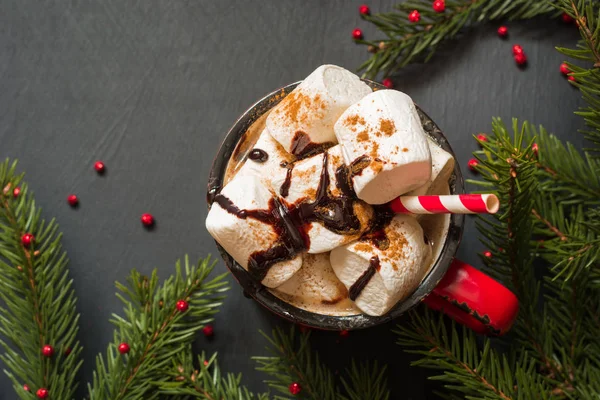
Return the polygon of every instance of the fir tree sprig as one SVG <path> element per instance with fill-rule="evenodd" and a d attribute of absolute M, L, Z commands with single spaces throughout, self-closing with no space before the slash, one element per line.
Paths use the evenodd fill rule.
<path fill-rule="evenodd" d="M 12 381 L 16 394 L 22 399 L 33 399 L 38 389 L 46 389 L 53 399 L 71 399 L 77 387 L 76 377 L 81 366 L 81 345 L 77 339 L 79 314 L 76 309 L 76 298 L 67 269 L 68 259 L 61 245 L 61 235 L 54 220 L 47 222 L 41 217 L 41 212 L 21 175 L 16 174 L 16 162 L 5 161 L 0 164 L 0 297 L 4 304 L 0 309 L 0 343 L 5 349 L 0 358 L 7 367 L 4 371 Z M 32 234 L 34 238 L 30 246 L 23 245 L 22 236 L 27 233 Z M 42 356 L 42 348 L 46 345 L 52 346 L 54 354 L 50 357 Z M 24 390 L 24 385 L 29 386 L 29 391 Z"/>
<path fill-rule="evenodd" d="M 373 79 L 381 72 L 387 77 L 410 63 L 430 60 L 440 46 L 467 29 L 483 22 L 504 19 L 527 19 L 542 15 L 557 14 L 554 4 L 557 0 L 446 0 L 446 10 L 442 13 L 435 12 L 432 8 L 430 0 L 409 0 L 395 6 L 395 11 L 371 15 L 361 15 L 364 19 L 373 24 L 384 34 L 384 38 L 369 40 L 356 40 L 360 44 L 367 45 L 372 56 L 358 68 L 363 72 L 363 77 Z M 409 22 L 407 15 L 414 10 L 419 11 L 421 18 L 418 23 Z"/>
<path fill-rule="evenodd" d="M 267 351 L 273 355 L 265 357 L 252 357 L 258 364 L 257 369 L 267 374 L 273 379 L 265 381 L 270 387 L 283 395 L 289 395 L 289 385 L 293 382 L 300 384 L 301 390 L 294 398 L 302 399 L 325 400 L 329 399 L 356 400 L 368 399 L 375 400 L 386 400 L 391 397 L 387 386 L 386 368 L 380 366 L 376 363 L 364 363 L 359 366 L 353 361 L 350 368 L 346 369 L 345 376 L 341 376 L 341 382 L 337 381 L 332 373 L 319 359 L 319 354 L 313 351 L 310 346 L 310 332 L 297 333 L 293 325 L 287 334 L 282 328 L 276 328 L 270 336 L 263 333 L 269 344 Z M 286 399 L 289 397 L 275 396 L 275 399 Z"/>
<path fill-rule="evenodd" d="M 101 354 L 97 356 L 93 384 L 88 385 L 90 400 L 119 399 L 156 399 L 159 395 L 156 385 L 169 380 L 168 370 L 171 366 L 172 358 L 180 354 L 190 345 L 198 331 L 211 320 L 223 300 L 222 293 L 228 289 L 227 283 L 223 280 L 224 274 L 208 280 L 214 264 L 209 257 L 192 266 L 186 256 L 182 270 L 180 261 L 176 265 L 176 273 L 159 286 L 156 269 L 149 278 L 133 270 L 128 280 L 128 286 L 117 283 L 119 291 L 117 295 L 125 304 L 124 317 L 114 314 L 111 322 L 116 325 L 113 342 L 109 345 L 105 359 Z M 188 302 L 190 308 L 183 312 L 176 308 L 176 304 L 180 299 Z M 120 354 L 118 348 L 123 341 L 130 346 L 129 354 Z"/>
<path fill-rule="evenodd" d="M 285 395 L 289 395 L 289 386 L 292 382 L 296 382 L 303 388 L 298 398 L 307 399 L 333 400 L 339 398 L 340 394 L 336 387 L 333 373 L 319 360 L 319 355 L 313 352 L 310 347 L 310 332 L 297 333 L 293 326 L 287 334 L 280 327 L 273 330 L 271 336 L 262 333 L 269 343 L 267 350 L 272 356 L 252 358 L 258 363 L 258 370 L 264 372 L 273 379 L 265 381 L 271 388 Z M 275 399 L 285 399 L 285 397 L 276 396 Z"/>
<path fill-rule="evenodd" d="M 412 312 L 409 325 L 398 325 L 396 332 L 398 336 L 398 344 L 406 348 L 407 352 L 424 356 L 411 365 L 442 371 L 441 375 L 433 375 L 430 379 L 444 382 L 446 388 L 468 399 L 493 399 L 498 400 L 521 399 L 543 399 L 550 398 L 550 386 L 536 371 L 536 364 L 525 352 L 515 361 L 493 349 L 491 339 L 485 338 L 481 347 L 474 332 L 463 326 L 461 330 L 453 321 L 449 329 L 441 314 L 436 315 L 423 306 Z"/>
<path fill-rule="evenodd" d="M 576 113 L 585 119 L 588 129 L 582 132 L 596 147 L 589 149 L 594 151 L 595 155 L 600 151 L 600 98 L 599 94 L 600 82 L 600 4 L 593 0 L 558 0 L 557 7 L 575 19 L 582 38 L 576 49 L 557 47 L 558 51 L 570 57 L 588 62 L 590 66 L 586 67 L 567 62 L 572 75 L 575 79 L 574 84 L 580 89 L 585 100 L 588 105 Z"/>
<path fill-rule="evenodd" d="M 189 346 L 173 359 L 172 368 L 170 374 L 171 382 L 160 382 L 158 385 L 162 394 L 172 399 L 241 400 L 268 400 L 268 394 L 254 394 L 241 384 L 241 374 L 230 374 L 223 375 L 218 365 L 216 353 L 208 359 L 203 351 L 194 362 L 191 346 Z"/>

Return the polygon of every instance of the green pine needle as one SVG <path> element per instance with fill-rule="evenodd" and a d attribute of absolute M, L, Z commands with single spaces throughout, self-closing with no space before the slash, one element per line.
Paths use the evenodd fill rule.
<path fill-rule="evenodd" d="M 431 60 L 438 48 L 469 28 L 488 21 L 508 19 L 513 20 L 528 19 L 541 15 L 556 15 L 555 0 L 445 0 L 446 12 L 438 13 L 431 8 L 432 0 L 410 0 L 398 4 L 395 11 L 371 15 L 361 16 L 380 30 L 385 37 L 371 40 L 356 40 L 358 44 L 367 45 L 372 56 L 358 68 L 363 72 L 363 77 L 373 79 L 380 73 L 389 76 L 401 68 L 412 63 Z M 420 22 L 413 23 L 408 20 L 408 14 L 414 10 L 418 10 L 421 16 Z"/>
<path fill-rule="evenodd" d="M 58 399 L 71 399 L 77 387 L 77 377 L 81 364 L 81 346 L 77 340 L 79 315 L 76 309 L 76 298 L 67 269 L 68 260 L 61 244 L 61 235 L 54 220 L 48 222 L 41 218 L 41 211 L 36 205 L 32 195 L 23 179 L 23 175 L 16 174 L 16 162 L 5 161 L 0 164 L 0 276 L 0 298 L 4 304 L 0 307 L 0 343 L 5 351 L 0 357 L 6 367 L 4 371 L 11 380 L 17 396 L 22 399 L 30 399 L 39 388 L 46 388 L 52 397 Z M 33 233 L 35 240 L 29 248 L 24 247 L 20 239 L 24 233 Z M 55 354 L 50 358 L 43 357 L 41 353 L 43 345 L 52 345 Z M 14 197 L 13 190 L 20 186 L 20 194 Z M 25 391 L 23 385 L 27 385 L 32 392 Z"/>
<path fill-rule="evenodd" d="M 229 374 L 223 375 L 217 363 L 216 353 L 208 359 L 204 352 L 198 356 L 195 364 L 190 345 L 179 354 L 172 361 L 172 369 L 169 374 L 170 380 L 166 382 L 159 382 L 158 385 L 161 393 L 168 398 L 179 399 L 199 399 L 214 400 L 218 399 L 245 400 L 268 400 L 268 394 L 254 394 L 241 384 L 241 375 Z"/>
<path fill-rule="evenodd" d="M 114 314 L 112 321 L 116 328 L 113 342 L 109 344 L 105 359 L 101 354 L 97 356 L 93 383 L 88 385 L 90 400 L 149 399 L 155 399 L 160 396 L 156 386 L 169 381 L 169 376 L 164 372 L 172 367 L 172 359 L 182 353 L 193 341 L 199 330 L 212 319 L 223 299 L 223 294 L 228 288 L 223 275 L 208 279 L 214 265 L 209 257 L 192 266 L 186 257 L 182 266 L 178 261 L 176 265 L 176 273 L 159 286 L 156 269 L 149 278 L 133 270 L 128 280 L 128 285 L 116 284 L 120 292 L 116 295 L 125 303 L 124 317 Z M 186 300 L 189 304 L 189 309 L 185 312 L 178 311 L 175 304 L 179 300 Z M 131 351 L 125 355 L 119 354 L 118 347 L 121 342 L 129 343 Z"/>

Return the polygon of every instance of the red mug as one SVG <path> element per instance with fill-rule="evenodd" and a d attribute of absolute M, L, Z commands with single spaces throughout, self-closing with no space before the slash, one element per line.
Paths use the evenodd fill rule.
<path fill-rule="evenodd" d="M 246 295 L 253 298 L 260 304 L 276 314 L 295 323 L 323 330 L 348 330 L 365 328 L 388 322 L 422 302 L 435 310 L 440 310 L 456 321 L 481 334 L 498 335 L 506 333 L 511 327 L 518 313 L 518 300 L 511 291 L 486 274 L 465 263 L 454 258 L 461 240 L 464 224 L 464 215 L 452 213 L 447 235 L 440 254 L 433 266 L 414 292 L 383 316 L 370 316 L 363 314 L 347 316 L 332 316 L 319 314 L 298 308 L 278 298 L 258 282 L 254 281 L 247 272 L 217 243 L 217 247 L 229 270 L 243 288 Z M 209 208 L 216 194 L 221 190 L 229 160 L 248 129 L 258 118 L 275 105 L 299 84 L 299 82 L 284 87 L 269 94 L 249 108 L 238 120 L 229 131 L 217 152 L 208 179 L 207 203 Z M 447 140 L 435 123 L 417 106 L 418 112 L 425 132 L 446 151 L 454 154 Z M 463 177 L 457 162 L 450 180 L 450 194 L 464 194 Z M 374 89 L 386 89 L 382 85 L 368 80 L 363 81 Z"/>

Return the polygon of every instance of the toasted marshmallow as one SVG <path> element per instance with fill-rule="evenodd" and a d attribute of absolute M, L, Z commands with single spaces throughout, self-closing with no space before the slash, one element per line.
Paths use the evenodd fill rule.
<path fill-rule="evenodd" d="M 282 285 L 276 288 L 277 291 L 293 297 L 298 301 L 307 303 L 311 302 L 316 303 L 333 304 L 347 298 L 348 293 L 346 288 L 342 282 L 336 276 L 331 266 L 328 253 L 320 254 L 308 254 L 304 256 L 301 269 Z"/>
<path fill-rule="evenodd" d="M 372 91 L 370 87 L 364 83 L 354 74 L 340 67 L 332 65 L 322 65 L 314 71 L 276 106 L 272 110 L 266 121 L 266 126 L 270 133 L 283 147 L 287 151 L 297 156 L 301 156 L 307 153 L 316 145 L 329 143 L 335 144 L 336 140 L 333 130 L 333 126 L 341 114 L 351 105 Z"/>
<path fill-rule="evenodd" d="M 379 247 L 367 238 L 335 249 L 329 254 L 332 267 L 337 276 L 348 289 L 351 297 L 362 311 L 368 315 L 377 316 L 385 314 L 399 301 L 405 298 L 415 290 L 428 270 L 431 259 L 431 247 L 425 242 L 422 228 L 414 217 L 407 215 L 396 215 L 384 229 L 386 239 L 377 237 Z"/>
<path fill-rule="evenodd" d="M 345 168 L 339 146 L 334 146 L 323 153 L 298 161 L 290 166 L 291 172 L 281 171 L 273 177 L 271 183 L 274 191 L 280 195 L 289 204 L 297 204 L 301 202 L 313 203 L 317 200 L 321 180 L 325 177 L 323 171 L 325 154 L 327 154 L 327 176 L 329 180 L 327 197 L 340 199 L 344 195 L 340 188 L 343 183 L 338 183 L 336 173 L 339 167 Z M 354 231 L 337 232 L 326 227 L 322 221 L 305 221 L 306 229 L 310 242 L 307 253 L 320 253 L 329 251 L 337 247 L 350 242 L 358 238 L 370 227 L 370 223 L 373 217 L 373 210 L 369 205 L 359 200 L 346 199 L 352 204 L 351 212 L 357 217 L 360 226 L 356 226 Z M 345 214 L 336 208 L 338 215 Z M 350 188 L 350 181 L 345 184 Z M 306 215 L 301 216 L 306 219 Z"/>
<path fill-rule="evenodd" d="M 271 177 L 283 171 L 285 173 L 286 169 L 285 166 L 291 162 L 294 157 L 285 151 L 281 145 L 273 138 L 265 128 L 260 135 L 256 143 L 248 153 L 246 160 L 243 165 L 237 173 L 238 176 L 256 176 L 269 185 Z"/>
<path fill-rule="evenodd" d="M 249 216 L 242 218 L 234 213 L 225 209 L 219 204 L 218 195 L 211 207 L 206 220 L 206 227 L 213 238 L 244 268 L 248 271 L 251 254 L 271 249 L 277 244 L 280 238 L 273 226 Z M 249 212 L 253 210 L 269 210 L 269 204 L 274 195 L 261 181 L 257 176 L 235 176 L 222 190 L 220 194 L 230 201 L 239 210 L 245 210 Z M 271 266 L 261 283 L 268 287 L 277 287 L 287 280 L 302 267 L 302 255 L 298 254 L 289 260 L 278 262 Z"/>
<path fill-rule="evenodd" d="M 334 126 L 335 134 L 340 144 L 345 162 L 350 166 L 361 166 L 361 170 L 355 170 L 353 178 L 354 189 L 359 198 L 370 204 L 383 204 L 390 201 L 396 197 L 425 184 L 431 177 L 431 157 L 426 135 L 421 124 L 416 108 L 410 97 L 403 93 L 393 90 L 379 90 L 366 96 L 345 111 Z"/>
<path fill-rule="evenodd" d="M 432 170 L 430 179 L 423 185 L 405 195 L 417 196 L 436 194 L 441 194 L 446 186 L 454 168 L 455 161 L 452 155 L 443 149 L 431 139 L 428 139 L 428 143 L 431 155 L 432 163 Z"/>

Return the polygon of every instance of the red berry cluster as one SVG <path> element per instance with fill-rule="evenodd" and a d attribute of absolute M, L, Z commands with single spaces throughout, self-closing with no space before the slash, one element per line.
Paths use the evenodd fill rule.
<path fill-rule="evenodd" d="M 512 50 L 514 59 L 517 64 L 518 65 L 522 67 L 526 65 L 527 63 L 527 57 L 523 49 L 520 45 L 517 44 L 513 46 Z"/>

